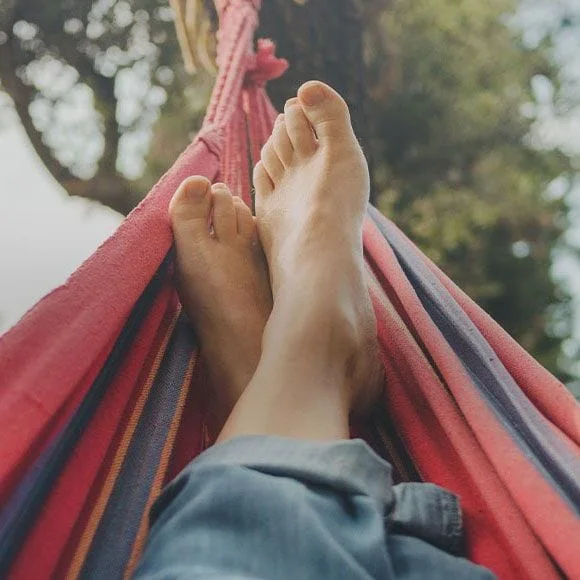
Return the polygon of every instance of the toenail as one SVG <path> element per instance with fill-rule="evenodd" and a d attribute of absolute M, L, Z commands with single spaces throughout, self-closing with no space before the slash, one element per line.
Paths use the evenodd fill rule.
<path fill-rule="evenodd" d="M 308 83 L 303 86 L 303 90 L 300 92 L 301 98 L 307 106 L 314 106 L 319 104 L 323 102 L 326 98 L 326 92 L 322 86 L 318 84 L 312 84 Z"/>
<path fill-rule="evenodd" d="M 288 99 L 285 104 L 285 109 L 298 105 L 299 103 L 298 99 L 295 96 L 294 98 Z"/>
<path fill-rule="evenodd" d="M 205 195 L 207 191 L 207 187 L 205 186 L 202 187 L 198 184 L 190 184 L 186 189 L 186 194 L 190 197 L 194 199 L 202 199 Z"/>

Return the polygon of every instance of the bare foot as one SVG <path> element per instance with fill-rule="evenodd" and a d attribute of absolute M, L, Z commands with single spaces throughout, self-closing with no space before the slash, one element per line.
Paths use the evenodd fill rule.
<path fill-rule="evenodd" d="M 225 184 L 212 185 L 204 177 L 193 177 L 184 181 L 172 199 L 169 211 L 175 239 L 178 292 L 185 311 L 197 332 L 213 389 L 211 407 L 210 428 L 216 435 L 254 373 L 260 357 L 263 331 L 272 307 L 272 300 L 266 265 L 257 238 L 254 220 L 249 209 L 239 197 L 233 197 Z"/>
<path fill-rule="evenodd" d="M 376 323 L 364 277 L 362 227 L 369 196 L 369 176 L 366 160 L 353 132 L 346 103 L 334 90 L 320 82 L 309 82 L 299 90 L 298 97 L 287 102 L 284 116 L 278 119 L 272 136 L 263 149 L 261 161 L 255 168 L 256 206 L 259 233 L 269 263 L 274 307 L 264 338 L 272 350 L 295 349 L 304 356 L 317 356 L 326 362 L 339 361 L 342 366 L 336 376 L 346 376 L 345 393 L 351 409 L 373 398 L 380 387 L 381 372 L 377 355 Z"/>

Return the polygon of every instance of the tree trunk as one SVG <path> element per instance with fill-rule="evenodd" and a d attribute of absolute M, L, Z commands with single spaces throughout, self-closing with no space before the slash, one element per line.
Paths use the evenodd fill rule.
<path fill-rule="evenodd" d="M 294 95 L 301 84 L 309 79 L 318 79 L 328 83 L 344 96 L 352 110 L 353 122 L 359 136 L 364 139 L 364 106 L 365 94 L 363 80 L 363 27 L 358 2 L 354 0 L 310 0 L 301 5 L 292 0 L 265 0 L 263 4 L 258 35 L 271 38 L 277 43 L 277 55 L 289 59 L 290 67 L 283 77 L 269 83 L 269 93 L 276 108 L 281 108 L 286 99 Z"/>
<path fill-rule="evenodd" d="M 368 92 L 365 88 L 364 43 L 364 31 L 362 5 L 359 0 L 308 0 L 304 3 L 298 3 L 294 0 L 264 0 L 261 12 L 261 22 L 258 32 L 258 36 L 271 38 L 277 43 L 277 55 L 288 59 L 290 67 L 283 77 L 269 83 L 268 92 L 275 106 L 281 110 L 286 99 L 294 95 L 301 84 L 307 80 L 316 79 L 324 81 L 336 89 L 348 102 L 355 131 L 368 157 L 370 151 L 368 122 L 366 117 Z M 372 169 L 372 159 L 368 160 Z"/>

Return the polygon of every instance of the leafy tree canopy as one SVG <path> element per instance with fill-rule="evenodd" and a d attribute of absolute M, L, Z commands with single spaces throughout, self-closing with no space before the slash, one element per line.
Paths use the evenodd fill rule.
<path fill-rule="evenodd" d="M 394 215 L 397 222 L 437 263 L 548 368 L 557 369 L 561 340 L 571 334 L 569 296 L 551 280 L 549 272 L 553 251 L 567 223 L 563 195 L 571 171 L 570 160 L 558 150 L 545 148 L 535 131 L 536 90 L 546 84 L 558 91 L 558 71 L 551 62 L 548 44 L 526 49 L 516 30 L 505 25 L 518 6 L 512 0 L 494 0 L 483 4 L 475 0 L 419 0 L 412 3 L 396 0 L 383 19 L 393 54 L 390 82 L 384 93 L 378 78 L 378 98 L 373 99 L 376 157 L 384 161 L 376 175 L 382 191 L 380 206 L 388 214 Z M 371 52 L 371 63 L 381 58 Z"/>

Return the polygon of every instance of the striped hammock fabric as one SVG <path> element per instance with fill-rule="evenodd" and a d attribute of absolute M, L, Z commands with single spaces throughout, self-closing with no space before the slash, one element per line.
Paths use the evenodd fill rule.
<path fill-rule="evenodd" d="M 194 174 L 224 181 L 250 202 L 249 168 L 268 137 L 276 114 L 266 95 L 265 83 L 283 73 L 287 64 L 274 56 L 272 43 L 261 40 L 253 50 L 260 0 L 224 0 L 217 2 L 220 19 L 219 74 L 202 132 L 111 238 L 62 285 L 31 309 L 0 341 L 0 577 L 13 579 L 130 577 L 146 539 L 148 511 L 164 484 L 204 448 L 204 367 L 198 356 L 195 334 L 184 319 L 172 285 L 172 237 L 167 215 L 168 202 L 182 180 Z M 504 578 L 541 579 L 580 577 L 580 407 L 564 387 L 523 350 L 439 270 L 388 220 L 370 207 L 364 233 L 369 289 L 375 309 L 387 380 L 383 404 L 367 423 L 353 428 L 393 465 L 400 481 L 431 481 L 458 494 L 464 507 L 467 555 Z"/>

